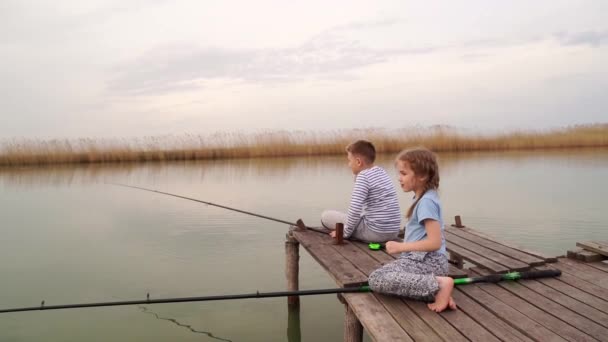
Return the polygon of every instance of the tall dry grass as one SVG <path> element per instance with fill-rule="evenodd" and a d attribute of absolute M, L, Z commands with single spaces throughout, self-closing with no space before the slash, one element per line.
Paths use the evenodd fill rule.
<path fill-rule="evenodd" d="M 347 130 L 323 132 L 287 131 L 273 131 L 250 134 L 238 133 L 220 133 L 209 135 L 193 135 L 148 137 L 128 139 L 70 139 L 51 140 L 17 139 L 0 141 L 0 166 L 6 167 L 15 166 L 79 163 L 102 163 L 244 158 L 299 156 L 315 156 L 343 154 L 345 146 L 358 138 L 373 141 L 379 153 L 395 153 L 405 148 L 416 146 L 424 146 L 438 152 L 457 151 L 488 151 L 534 149 L 608 147 L 608 124 L 595 124 L 568 127 L 546 131 L 520 131 L 497 134 L 468 133 L 447 127 L 437 126 L 429 128 L 413 128 L 390 130 L 380 129 Z"/>

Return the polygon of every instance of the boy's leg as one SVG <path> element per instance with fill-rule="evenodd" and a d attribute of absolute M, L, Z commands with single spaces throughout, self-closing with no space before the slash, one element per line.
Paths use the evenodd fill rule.
<path fill-rule="evenodd" d="M 321 223 L 325 228 L 334 230 L 336 225 L 336 223 L 341 223 L 345 224 L 348 218 L 346 214 L 342 212 L 334 210 L 327 210 L 322 213 L 321 218 Z"/>
<path fill-rule="evenodd" d="M 365 242 L 385 242 L 399 239 L 398 238 L 398 232 L 392 233 L 378 233 L 373 231 L 368 228 L 363 219 L 355 229 L 352 236 L 356 239 Z"/>

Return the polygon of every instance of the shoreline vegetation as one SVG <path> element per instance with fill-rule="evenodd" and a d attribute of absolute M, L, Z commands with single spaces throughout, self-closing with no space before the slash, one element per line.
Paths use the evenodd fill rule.
<path fill-rule="evenodd" d="M 0 141 L 0 167 L 72 164 L 196 160 L 341 155 L 349 143 L 360 138 L 373 141 L 378 153 L 396 153 L 407 147 L 424 146 L 436 152 L 496 151 L 608 147 L 608 124 L 591 124 L 565 127 L 543 131 L 516 131 L 504 133 L 487 134 L 466 132 L 445 126 L 436 126 L 425 128 L 381 129 L 364 129 L 318 132 L 292 131 L 273 131 L 254 133 L 219 133 L 208 135 L 174 135 L 125 139 L 63 139 L 43 140 L 19 138 Z"/>

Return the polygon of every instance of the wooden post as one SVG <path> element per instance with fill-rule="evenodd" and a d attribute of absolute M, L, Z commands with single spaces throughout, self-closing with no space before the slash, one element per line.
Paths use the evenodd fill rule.
<path fill-rule="evenodd" d="M 333 244 L 339 245 L 343 244 L 343 234 L 344 224 L 342 223 L 336 223 L 335 230 L 336 235 L 334 239 Z"/>
<path fill-rule="evenodd" d="M 455 224 L 451 226 L 459 228 L 463 228 L 466 226 L 462 225 L 461 218 L 458 214 L 456 217 L 455 215 Z"/>
<path fill-rule="evenodd" d="M 462 257 L 458 255 L 454 254 L 450 252 L 449 255 L 449 263 L 454 264 L 457 268 L 462 269 L 463 269 L 464 265 L 464 261 Z"/>
<path fill-rule="evenodd" d="M 287 337 L 287 342 L 301 342 L 301 337 L 300 314 L 300 308 L 299 303 L 291 305 L 288 305 L 288 314 Z"/>
<path fill-rule="evenodd" d="M 285 248 L 286 254 L 286 267 L 287 291 L 295 291 L 299 290 L 299 243 L 293 236 L 291 230 L 286 236 Z M 299 305 L 299 296 L 288 296 L 288 305 Z"/>
<path fill-rule="evenodd" d="M 463 270 L 464 265 L 464 261 L 462 257 L 460 255 L 456 255 L 452 253 L 449 253 L 449 262 L 453 264 L 458 268 Z M 465 227 L 462 223 L 460 215 L 456 215 L 455 218 L 455 224 L 452 225 L 452 227 L 460 228 L 464 228 Z"/>
<path fill-rule="evenodd" d="M 363 327 L 353 310 L 347 305 L 345 305 L 345 311 L 344 334 L 344 342 L 362 342 L 363 334 Z"/>

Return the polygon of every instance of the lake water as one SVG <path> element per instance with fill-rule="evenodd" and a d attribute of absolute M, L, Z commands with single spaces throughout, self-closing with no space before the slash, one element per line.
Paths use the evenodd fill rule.
<path fill-rule="evenodd" d="M 320 212 L 327 208 L 346 209 L 353 181 L 344 156 L 306 159 L 266 159 L 162 164 L 158 163 L 103 166 L 76 166 L 0 170 L 0 216 L 2 220 L 0 246 L 0 308 L 36 306 L 44 299 L 47 305 L 87 302 L 145 299 L 147 292 L 153 298 L 275 291 L 285 290 L 284 245 L 286 225 L 194 202 L 107 184 L 112 182 L 129 184 L 179 194 L 291 221 L 301 218 L 309 225 L 318 225 Z M 453 215 L 461 215 L 464 224 L 518 245 L 554 255 L 565 254 L 577 241 L 608 238 L 608 218 L 605 197 L 608 192 L 608 149 L 559 151 L 441 154 L 441 194 L 446 222 L 453 223 Z M 0 314 L 0 341 L 287 341 L 287 306 L 284 298 L 195 303 L 168 304 Z M 303 341 L 342 341 L 343 308 L 334 295 L 301 298 L 300 328 Z M 334 283 L 301 247 L 300 289 L 335 287 Z M 382 156 L 377 163 L 396 177 L 392 156 Z M 411 204 L 411 194 L 399 193 L 403 209 Z"/>

